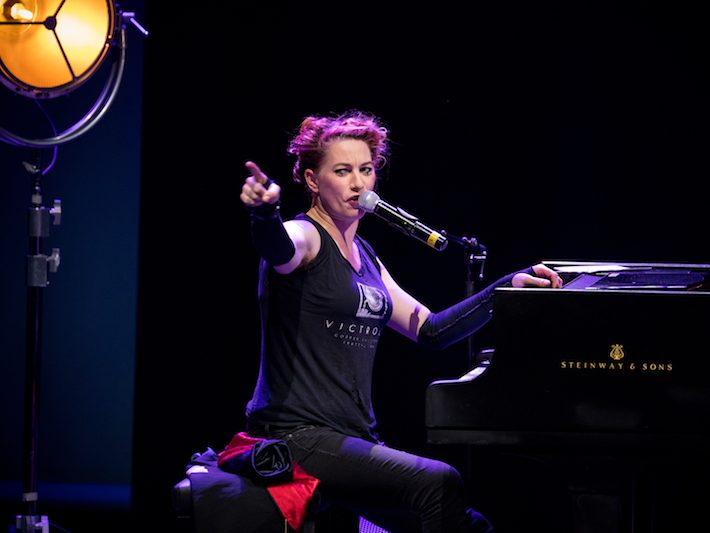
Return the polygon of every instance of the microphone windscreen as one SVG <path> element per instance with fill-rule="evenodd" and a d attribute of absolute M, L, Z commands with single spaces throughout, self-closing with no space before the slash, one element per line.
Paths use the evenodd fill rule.
<path fill-rule="evenodd" d="M 361 208 L 367 212 L 373 212 L 377 204 L 380 200 L 379 195 L 373 191 L 365 191 L 360 194 L 358 199 L 358 203 Z"/>

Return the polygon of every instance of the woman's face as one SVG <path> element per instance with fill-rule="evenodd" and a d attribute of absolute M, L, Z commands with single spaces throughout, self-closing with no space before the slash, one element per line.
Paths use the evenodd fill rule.
<path fill-rule="evenodd" d="M 376 181 L 375 168 L 368 145 L 363 140 L 349 139 L 333 140 L 328 146 L 323 160 L 319 168 L 314 172 L 308 169 L 304 172 L 310 190 L 320 199 L 320 203 L 333 219 L 359 219 L 365 214 L 358 206 L 358 198 L 360 193 L 373 189 Z"/>

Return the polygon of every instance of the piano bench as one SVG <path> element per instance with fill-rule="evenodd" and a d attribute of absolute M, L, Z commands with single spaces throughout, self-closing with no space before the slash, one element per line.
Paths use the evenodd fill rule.
<path fill-rule="evenodd" d="M 175 516 L 175 529 L 176 533 L 190 533 L 194 531 L 193 507 L 191 482 L 188 478 L 184 478 L 173 486 L 172 493 L 172 505 Z"/>
<path fill-rule="evenodd" d="M 322 504 L 306 518 L 301 533 L 389 533 L 387 531 L 361 517 L 357 517 L 340 510 L 333 512 L 328 504 Z M 172 489 L 172 503 L 175 516 L 175 533 L 203 533 L 198 527 L 195 518 L 195 503 L 192 484 L 189 475 L 174 485 Z M 263 507 L 255 504 L 254 508 L 244 509 L 247 525 L 240 522 L 227 526 L 221 524 L 220 533 L 227 533 L 232 526 L 234 533 L 284 533 L 284 520 L 280 514 L 268 511 L 264 512 Z M 254 519 L 254 512 L 264 514 L 263 520 Z M 328 514 L 326 520 L 316 518 Z M 293 531 L 290 527 L 286 530 L 290 533 Z M 209 533 L 214 533 L 213 529 L 209 529 Z"/>
<path fill-rule="evenodd" d="M 247 533 L 277 533 L 292 532 L 291 528 L 285 529 L 284 520 L 271 500 L 265 488 L 255 487 L 247 482 L 244 489 L 238 493 L 227 490 L 224 497 L 220 492 L 226 485 L 216 482 L 215 489 L 208 487 L 194 488 L 189 475 L 177 483 L 172 487 L 172 503 L 175 521 L 175 531 L 179 533 L 201 533 L 218 529 L 222 532 Z M 304 523 L 302 533 L 315 533 L 314 516 L 309 516 Z M 225 501 L 233 494 L 234 505 L 228 511 L 225 507 Z M 197 506 L 201 507 L 205 519 L 199 520 L 196 516 Z"/>

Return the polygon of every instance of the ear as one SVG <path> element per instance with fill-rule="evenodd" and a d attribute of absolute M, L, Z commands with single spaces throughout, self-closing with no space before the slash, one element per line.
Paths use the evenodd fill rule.
<path fill-rule="evenodd" d="M 318 183 L 316 175 L 312 169 L 305 169 L 304 174 L 306 185 L 311 193 L 318 193 Z"/>

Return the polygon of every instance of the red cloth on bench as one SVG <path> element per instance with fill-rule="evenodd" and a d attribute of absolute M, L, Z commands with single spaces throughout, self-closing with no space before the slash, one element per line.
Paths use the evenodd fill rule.
<path fill-rule="evenodd" d="M 318 479 L 305 472 L 297 463 L 292 461 L 293 477 L 291 481 L 271 485 L 266 487 L 274 501 L 291 528 L 298 532 L 302 529 L 305 520 L 307 508 L 319 483 Z M 227 460 L 241 454 L 248 453 L 256 443 L 266 439 L 250 436 L 245 432 L 238 432 L 222 452 L 218 453 L 218 466 L 222 466 Z"/>

